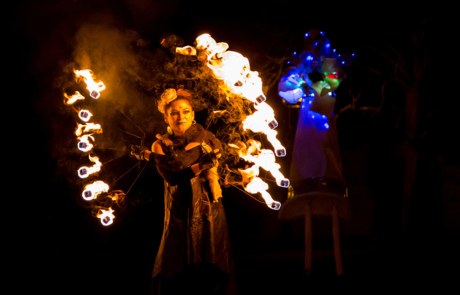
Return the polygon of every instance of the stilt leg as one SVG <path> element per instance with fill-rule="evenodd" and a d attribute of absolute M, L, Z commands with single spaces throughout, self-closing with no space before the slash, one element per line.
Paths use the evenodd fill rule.
<path fill-rule="evenodd" d="M 343 272 L 340 243 L 340 242 L 339 219 L 337 209 L 337 201 L 335 201 L 334 204 L 332 212 L 332 227 L 333 235 L 334 253 L 337 275 L 341 275 L 344 273 Z"/>
<path fill-rule="evenodd" d="M 311 271 L 312 261 L 312 222 L 311 199 L 307 199 L 307 204 L 305 210 L 305 269 L 308 275 Z"/>

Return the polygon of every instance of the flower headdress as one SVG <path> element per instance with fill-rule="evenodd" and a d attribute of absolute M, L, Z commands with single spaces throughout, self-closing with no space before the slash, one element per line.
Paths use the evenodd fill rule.
<path fill-rule="evenodd" d="M 158 104 L 158 109 L 161 113 L 165 114 L 165 109 L 166 105 L 167 105 L 173 101 L 177 98 L 177 94 L 175 89 L 171 88 L 167 89 L 162 93 L 160 100 Z"/>
<path fill-rule="evenodd" d="M 174 88 L 170 88 L 165 90 L 161 96 L 160 100 L 158 104 L 158 109 L 161 113 L 165 114 L 166 110 L 166 106 L 173 101 L 178 98 L 183 98 L 189 101 L 192 106 L 192 94 L 189 90 L 185 90 L 181 88 L 176 91 Z"/>

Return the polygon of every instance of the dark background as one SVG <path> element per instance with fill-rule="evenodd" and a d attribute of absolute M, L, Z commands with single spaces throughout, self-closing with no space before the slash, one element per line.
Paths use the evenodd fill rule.
<path fill-rule="evenodd" d="M 163 222 L 163 181 L 152 166 L 148 166 L 130 192 L 131 203 L 129 210 L 116 215 L 115 224 L 104 228 L 79 197 L 81 186 L 73 172 L 83 160 L 67 149 L 73 145 L 74 115 L 62 103 L 62 86 L 59 82 L 67 65 L 73 61 L 78 32 L 86 25 L 99 25 L 121 32 L 132 30 L 151 43 L 151 50 L 158 47 L 160 36 L 165 33 L 176 33 L 190 46 L 201 33 L 208 33 L 218 42 L 227 42 L 231 49 L 249 57 L 252 70 L 263 72 L 267 65 L 290 55 L 302 46 L 303 34 L 313 27 L 324 31 L 339 52 L 356 52 L 358 57 L 347 71 L 348 78 L 338 91 L 338 110 L 350 104 L 351 94 L 362 94 L 358 107 L 338 117 L 339 138 L 345 177 L 348 185 L 353 217 L 341 222 L 344 277 L 336 278 L 333 258 L 330 217 L 320 217 L 313 220 L 313 273 L 308 279 L 303 276 L 303 220 L 280 223 L 275 212 L 233 188 L 224 189 L 224 202 L 236 266 L 239 294 L 296 294 L 301 291 L 319 294 L 340 292 L 369 294 L 392 291 L 411 292 L 431 290 L 441 293 L 454 285 L 458 274 L 459 194 L 458 122 L 454 67 L 446 72 L 443 67 L 456 57 L 448 37 L 453 27 L 448 25 L 449 17 L 433 8 L 402 7 L 383 2 L 356 6 L 343 4 L 334 6 L 330 3 L 306 3 L 297 1 L 229 2 L 218 3 L 178 1 L 19 1 L 8 13 L 7 37 L 3 41 L 5 68 L 8 78 L 4 83 L 7 121 L 4 143 L 9 145 L 6 155 L 8 166 L 13 168 L 3 185 L 14 185 L 14 193 L 7 194 L 14 204 L 5 206 L 12 251 L 4 255 L 14 260 L 11 273 L 19 282 L 14 293 L 22 294 L 29 289 L 54 294 L 147 294 L 156 253 L 161 238 Z M 386 90 L 384 107 L 377 111 L 364 110 L 379 105 L 382 98 L 382 85 L 394 76 L 394 68 L 385 57 L 393 58 L 399 52 L 419 87 L 416 133 L 407 132 L 407 90 L 396 82 Z M 281 142 L 287 147 L 288 157 L 279 160 L 283 173 L 288 174 L 290 161 L 289 153 L 296 126 L 297 110 L 284 107 L 275 86 L 268 90 L 268 102 L 275 109 Z M 120 98 L 120 102 L 139 125 L 148 129 L 148 143 L 152 143 L 155 134 L 164 130 L 160 120 L 150 123 L 130 100 Z M 404 194 L 408 150 L 417 153 L 412 191 L 408 198 Z M 103 167 L 101 174 L 120 175 L 136 162 L 126 156 Z M 120 181 L 117 188 L 128 190 L 140 169 Z M 272 186 L 270 191 L 274 198 L 283 203 L 286 199 L 286 191 Z M 424 70 L 413 66 L 412 57 L 427 53 Z M 115 112 L 106 111 L 104 121 L 115 120 Z M 424 36 L 423 43 L 415 43 L 413 33 Z M 108 107 L 117 106 L 117 102 L 109 102 Z M 145 109 L 154 106 L 147 102 Z"/>

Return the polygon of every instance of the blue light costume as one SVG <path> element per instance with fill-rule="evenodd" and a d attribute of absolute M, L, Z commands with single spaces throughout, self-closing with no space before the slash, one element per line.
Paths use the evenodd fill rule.
<path fill-rule="evenodd" d="M 306 35 L 306 50 L 297 57 L 293 58 L 292 67 L 287 68 L 278 85 L 279 94 L 287 103 L 294 104 L 300 102 L 300 109 L 293 150 L 289 177 L 294 192 L 283 205 L 279 213 L 279 218 L 286 221 L 305 217 L 305 268 L 310 274 L 312 258 L 311 241 L 311 216 L 316 215 L 332 215 L 333 223 L 334 251 L 336 262 L 337 274 L 342 274 L 341 258 L 338 227 L 339 229 L 338 217 L 349 218 L 351 214 L 347 192 L 343 175 L 337 134 L 336 121 L 333 112 L 336 99 L 334 91 L 344 77 L 344 73 L 339 65 L 349 65 L 353 59 L 341 58 L 331 47 L 329 41 L 322 32 L 313 31 L 314 36 Z"/>

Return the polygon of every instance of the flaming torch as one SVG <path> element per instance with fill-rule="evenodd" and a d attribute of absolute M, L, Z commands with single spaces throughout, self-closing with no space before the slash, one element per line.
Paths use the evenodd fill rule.
<path fill-rule="evenodd" d="M 265 201 L 268 207 L 274 210 L 279 210 L 281 206 L 281 203 L 273 200 L 271 196 L 267 191 L 268 187 L 268 184 L 263 181 L 259 178 L 258 177 L 254 177 L 252 181 L 245 188 L 248 192 L 253 194 L 260 193 Z"/>
<path fill-rule="evenodd" d="M 86 178 L 90 175 L 92 174 L 100 171 L 102 164 L 97 156 L 93 156 L 89 155 L 89 160 L 90 158 L 91 162 L 95 163 L 92 167 L 88 167 L 84 166 L 80 168 L 79 167 L 78 174 L 81 179 L 82 178 Z"/>
<path fill-rule="evenodd" d="M 80 110 L 79 113 L 79 117 L 82 121 L 87 122 L 88 122 L 92 115 L 92 113 L 90 111 L 86 110 Z"/>
<path fill-rule="evenodd" d="M 91 150 L 93 146 L 90 142 L 89 140 L 90 138 L 93 142 L 94 140 L 94 138 L 92 136 L 88 135 L 84 135 L 80 137 L 80 140 L 77 146 L 78 146 L 78 149 L 83 152 L 87 152 Z"/>
<path fill-rule="evenodd" d="M 74 70 L 75 73 L 77 78 L 83 78 L 86 84 L 91 97 L 95 99 L 99 98 L 100 96 L 100 92 L 104 90 L 106 88 L 103 82 L 95 82 L 93 78 L 93 72 L 90 70 Z"/>
<path fill-rule="evenodd" d="M 108 208 L 108 210 L 100 209 L 99 210 L 97 214 L 97 217 L 100 218 L 101 222 L 104 226 L 107 226 L 112 224 L 115 217 L 112 213 L 115 211 L 111 208 Z"/>
<path fill-rule="evenodd" d="M 236 145 L 232 144 L 231 147 L 238 149 L 238 155 L 246 161 L 254 163 L 253 166 L 245 170 L 239 170 L 243 177 L 244 182 L 249 182 L 245 188 L 249 193 L 261 193 L 266 203 L 271 209 L 278 210 L 281 206 L 279 202 L 274 201 L 269 193 L 267 192 L 268 186 L 263 180 L 257 177 L 259 174 L 259 166 L 270 172 L 275 178 L 278 185 L 282 187 L 288 187 L 290 183 L 279 170 L 281 165 L 275 163 L 275 157 L 272 150 L 260 149 L 260 142 L 253 140 L 248 140 L 248 147 L 242 142 L 240 142 Z"/>
<path fill-rule="evenodd" d="M 109 186 L 105 183 L 102 181 L 96 181 L 92 183 L 87 185 L 86 185 L 84 190 L 82 194 L 83 199 L 87 201 L 89 201 L 97 198 L 98 195 L 109 190 Z"/>
<path fill-rule="evenodd" d="M 67 99 L 63 102 L 67 105 L 71 105 L 75 103 L 75 102 L 79 100 L 83 100 L 86 98 L 82 95 L 77 91 L 76 91 L 74 95 L 70 96 L 69 96 L 65 93 L 64 92 L 64 97 Z"/>
<path fill-rule="evenodd" d="M 276 150 L 276 156 L 280 157 L 285 155 L 285 149 L 276 138 L 276 133 L 269 131 L 274 129 L 279 125 L 274 117 L 274 111 L 269 105 L 265 103 L 266 98 L 262 91 L 262 81 L 257 71 L 251 71 L 248 59 L 236 52 L 230 51 L 226 51 L 229 46 L 225 43 L 216 43 L 214 39 L 208 34 L 204 34 L 196 38 L 197 45 L 197 49 L 205 51 L 207 59 L 207 66 L 211 68 L 216 78 L 223 81 L 225 85 L 225 89 L 237 95 L 240 95 L 254 103 L 257 111 L 253 114 L 247 117 L 243 123 L 244 129 L 248 128 L 255 132 L 261 132 L 267 135 L 267 138 Z"/>
<path fill-rule="evenodd" d="M 244 170 L 239 170 L 243 177 L 243 183 L 247 183 L 246 190 L 251 193 L 260 192 L 269 207 L 276 210 L 280 209 L 280 203 L 273 200 L 267 190 L 269 186 L 258 177 L 259 166 L 270 172 L 276 179 L 277 184 L 282 187 L 289 187 L 289 181 L 279 171 L 281 165 L 275 164 L 275 155 L 281 157 L 286 155 L 286 150 L 276 138 L 277 132 L 273 130 L 278 126 L 273 110 L 269 105 L 265 103 L 266 98 L 262 90 L 262 82 L 258 72 L 250 70 L 249 60 L 239 53 L 227 50 L 229 46 L 225 43 L 218 43 L 208 34 L 204 34 L 197 37 L 196 42 L 196 49 L 201 50 L 198 53 L 189 46 L 181 48 L 177 48 L 175 52 L 186 55 L 197 55 L 198 60 L 205 61 L 207 66 L 211 69 L 216 78 L 224 82 L 220 87 L 228 93 L 232 93 L 243 97 L 254 103 L 256 111 L 251 115 L 247 116 L 243 122 L 243 130 L 249 129 L 256 133 L 262 132 L 266 135 L 269 142 L 273 145 L 275 152 L 267 150 L 261 150 L 254 141 L 249 143 L 250 147 L 247 150 L 245 144 L 240 142 L 238 146 L 230 144 L 229 146 L 240 148 L 244 146 L 238 153 L 241 157 L 250 162 L 256 163 L 251 168 Z M 248 150 L 257 150 L 257 156 L 253 156 Z M 224 111 L 215 111 L 216 114 L 223 114 Z"/>

